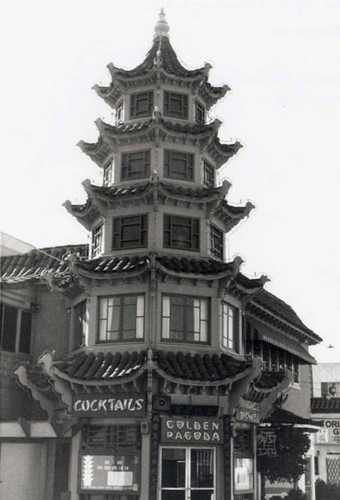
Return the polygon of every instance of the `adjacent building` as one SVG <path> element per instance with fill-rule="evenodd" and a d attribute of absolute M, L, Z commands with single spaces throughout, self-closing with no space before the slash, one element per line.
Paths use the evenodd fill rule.
<path fill-rule="evenodd" d="M 323 480 L 326 484 L 335 484 L 340 485 L 340 363 L 323 363 L 312 367 L 312 385 L 313 389 L 311 403 L 311 410 L 313 419 L 321 422 L 323 427 L 314 435 L 315 472 L 316 478 Z"/>
<path fill-rule="evenodd" d="M 93 235 L 89 250 L 86 245 L 54 247 L 6 257 L 1 259 L 1 347 L 0 496 L 4 498 L 47 500 L 223 500 L 253 500 L 261 498 L 256 466 L 257 430 L 261 421 L 268 420 L 278 406 L 285 416 L 291 411 L 307 419 L 309 415 L 309 365 L 315 362 L 307 349 L 321 340 L 286 303 L 264 289 L 266 277 L 252 279 L 241 273 L 241 258 L 226 262 L 226 234 L 252 212 L 253 204 L 234 205 L 227 198 L 230 183 L 217 184 L 217 172 L 242 146 L 238 143 L 225 144 L 218 136 L 219 120 L 209 121 L 209 110 L 228 92 L 228 86 L 214 86 L 208 79 L 210 64 L 190 71 L 181 64 L 170 43 L 167 23 L 161 10 L 150 51 L 140 65 L 130 71 L 108 64 L 112 80 L 107 87 L 94 86 L 98 95 L 115 111 L 115 125 L 98 120 L 99 137 L 96 143 L 79 142 L 81 149 L 103 172 L 102 186 L 83 181 L 87 199 L 84 205 L 64 204 L 69 213 Z"/>

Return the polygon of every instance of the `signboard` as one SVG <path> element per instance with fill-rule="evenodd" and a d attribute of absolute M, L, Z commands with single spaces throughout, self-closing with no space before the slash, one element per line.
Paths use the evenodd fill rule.
<path fill-rule="evenodd" d="M 73 411 L 76 416 L 116 417 L 129 416 L 145 416 L 145 396 L 129 394 L 110 394 L 108 395 L 98 394 L 96 395 L 75 395 L 73 402 Z"/>
<path fill-rule="evenodd" d="M 276 445 L 277 437 L 276 432 L 272 430 L 260 429 L 257 433 L 257 456 L 266 456 L 277 457 L 277 449 Z"/>
<path fill-rule="evenodd" d="M 161 438 L 163 443 L 173 443 L 218 444 L 223 443 L 223 436 L 222 421 L 216 418 L 202 417 L 190 417 L 186 418 L 174 417 L 162 417 L 161 424 Z"/>
<path fill-rule="evenodd" d="M 139 462 L 139 455 L 81 455 L 81 482 L 80 486 L 81 490 L 102 490 L 126 493 L 130 492 L 135 494 L 139 488 L 138 480 Z"/>
<path fill-rule="evenodd" d="M 318 431 L 316 435 L 316 439 L 317 443 L 323 443 L 340 445 L 340 419 L 333 418 L 331 419 L 325 419 L 324 422 L 323 427 Z"/>
<path fill-rule="evenodd" d="M 237 421 L 250 423 L 254 423 L 259 424 L 260 422 L 260 413 L 259 406 L 257 403 L 246 400 L 242 398 L 236 412 L 235 417 Z"/>

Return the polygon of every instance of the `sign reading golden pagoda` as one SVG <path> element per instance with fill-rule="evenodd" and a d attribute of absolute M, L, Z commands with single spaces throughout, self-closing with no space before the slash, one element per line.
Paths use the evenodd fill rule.
<path fill-rule="evenodd" d="M 219 419 L 206 417 L 187 418 L 171 417 L 163 417 L 161 426 L 162 442 L 173 443 L 182 443 L 186 442 L 191 443 L 212 443 L 217 444 L 223 442 L 223 438 L 222 423 Z"/>

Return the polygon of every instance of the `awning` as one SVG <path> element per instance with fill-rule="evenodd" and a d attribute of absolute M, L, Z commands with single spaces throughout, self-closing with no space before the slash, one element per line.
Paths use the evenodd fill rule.
<path fill-rule="evenodd" d="M 268 326 L 254 319 L 248 318 L 249 323 L 253 325 L 256 329 L 258 333 L 258 338 L 264 341 L 289 352 L 296 356 L 308 364 L 315 364 L 317 363 L 314 357 L 310 355 L 308 351 L 303 347 L 303 345 L 296 340 L 288 336 L 283 333 L 280 333 L 272 329 Z"/>

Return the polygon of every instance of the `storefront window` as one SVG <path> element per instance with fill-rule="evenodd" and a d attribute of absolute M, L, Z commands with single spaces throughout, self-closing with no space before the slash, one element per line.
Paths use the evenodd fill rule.
<path fill-rule="evenodd" d="M 210 500 L 214 498 L 215 490 L 215 454 L 213 448 L 194 448 L 190 447 L 184 448 L 174 448 L 163 448 L 161 455 L 161 500 Z"/>
<path fill-rule="evenodd" d="M 254 465 L 254 460 L 250 458 L 235 458 L 235 468 L 234 472 L 235 476 L 235 490 L 238 491 L 249 490 L 253 490 L 254 486 L 254 471 L 253 473 Z"/>
<path fill-rule="evenodd" d="M 129 425 L 109 425 L 98 426 L 92 425 L 84 428 L 83 432 L 82 447 L 80 459 L 80 488 L 82 500 L 119 500 L 138 498 L 138 493 L 140 489 L 140 434 L 137 426 Z"/>

